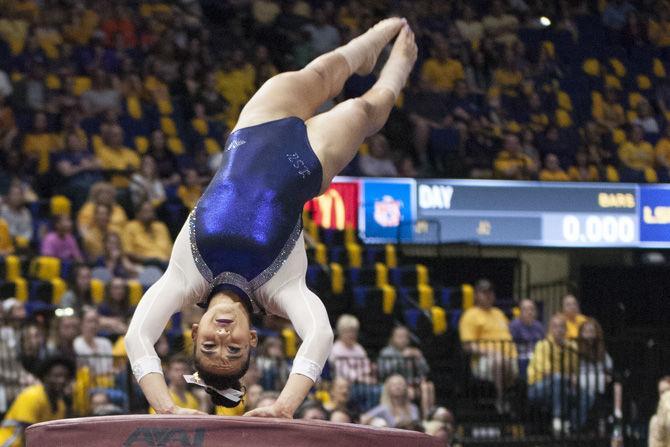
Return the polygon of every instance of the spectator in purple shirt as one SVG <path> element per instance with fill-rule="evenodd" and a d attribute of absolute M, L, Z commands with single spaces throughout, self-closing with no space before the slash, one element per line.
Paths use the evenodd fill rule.
<path fill-rule="evenodd" d="M 72 233 L 72 221 L 69 215 L 55 216 L 53 226 L 54 230 L 50 232 L 43 238 L 41 248 L 41 255 L 56 257 L 64 261 L 72 261 L 83 262 L 83 257 L 77 242 Z"/>
<path fill-rule="evenodd" d="M 519 305 L 520 309 L 520 313 L 519 317 L 514 319 L 510 324 L 510 332 L 517 346 L 519 356 L 519 360 L 528 359 L 533 350 L 536 343 L 544 338 L 545 330 L 541 322 L 537 320 L 537 309 L 534 301 L 527 299 L 522 299 Z"/>

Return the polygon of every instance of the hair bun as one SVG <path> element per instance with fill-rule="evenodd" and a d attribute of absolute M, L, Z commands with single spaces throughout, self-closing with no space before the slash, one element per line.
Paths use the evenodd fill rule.
<path fill-rule="evenodd" d="M 215 389 L 209 388 L 205 388 L 206 392 L 210 395 L 213 402 L 215 406 L 221 406 L 227 408 L 233 408 L 238 406 L 242 401 L 234 401 L 227 398 L 218 393 Z M 242 387 L 238 381 L 236 385 L 229 387 L 246 393 L 246 390 Z"/>

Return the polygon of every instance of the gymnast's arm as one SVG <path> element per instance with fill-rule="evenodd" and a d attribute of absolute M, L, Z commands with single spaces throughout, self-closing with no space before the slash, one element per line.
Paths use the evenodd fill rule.
<path fill-rule="evenodd" d="M 302 403 L 321 373 L 323 367 L 329 356 L 333 342 L 333 334 L 325 307 L 319 298 L 308 289 L 303 277 L 301 281 L 293 281 L 287 286 L 282 287 L 275 296 L 273 300 L 274 313 L 290 319 L 302 342 L 294 360 L 290 376 L 275 404 L 271 407 L 259 408 L 246 414 L 251 416 L 291 418 L 296 410 Z"/>
<path fill-rule="evenodd" d="M 171 399 L 163 373 L 160 359 L 156 353 L 154 346 L 159 338 L 172 315 L 181 309 L 183 300 L 174 284 L 167 285 L 167 273 L 148 290 L 140 302 L 133 316 L 125 338 L 126 349 L 134 375 L 150 405 L 159 414 L 197 414 L 201 412 L 177 407 Z M 183 273 L 171 264 L 168 269 L 174 268 L 183 281 Z M 175 274 L 169 276 L 174 279 Z"/>

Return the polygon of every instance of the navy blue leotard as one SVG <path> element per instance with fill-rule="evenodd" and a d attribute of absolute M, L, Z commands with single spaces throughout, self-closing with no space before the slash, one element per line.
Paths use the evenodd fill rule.
<path fill-rule="evenodd" d="M 237 130 L 228 137 L 221 166 L 189 217 L 191 249 L 198 269 L 210 284 L 212 289 L 207 298 L 220 290 L 230 290 L 249 300 L 255 313 L 260 311 L 253 297 L 254 291 L 272 277 L 289 255 L 302 229 L 302 211 L 305 203 L 319 193 L 322 181 L 322 167 L 308 141 L 305 123 L 297 117 L 289 117 Z"/>

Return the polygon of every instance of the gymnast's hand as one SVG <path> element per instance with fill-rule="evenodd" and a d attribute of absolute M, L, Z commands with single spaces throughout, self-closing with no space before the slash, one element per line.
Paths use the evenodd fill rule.
<path fill-rule="evenodd" d="M 206 415 L 208 414 L 198 410 L 180 407 L 174 406 L 168 414 L 179 415 Z"/>
<path fill-rule="evenodd" d="M 245 413 L 244 416 L 259 417 L 277 418 L 281 418 L 292 419 L 292 415 L 282 410 L 279 406 L 275 405 L 260 407 Z"/>

